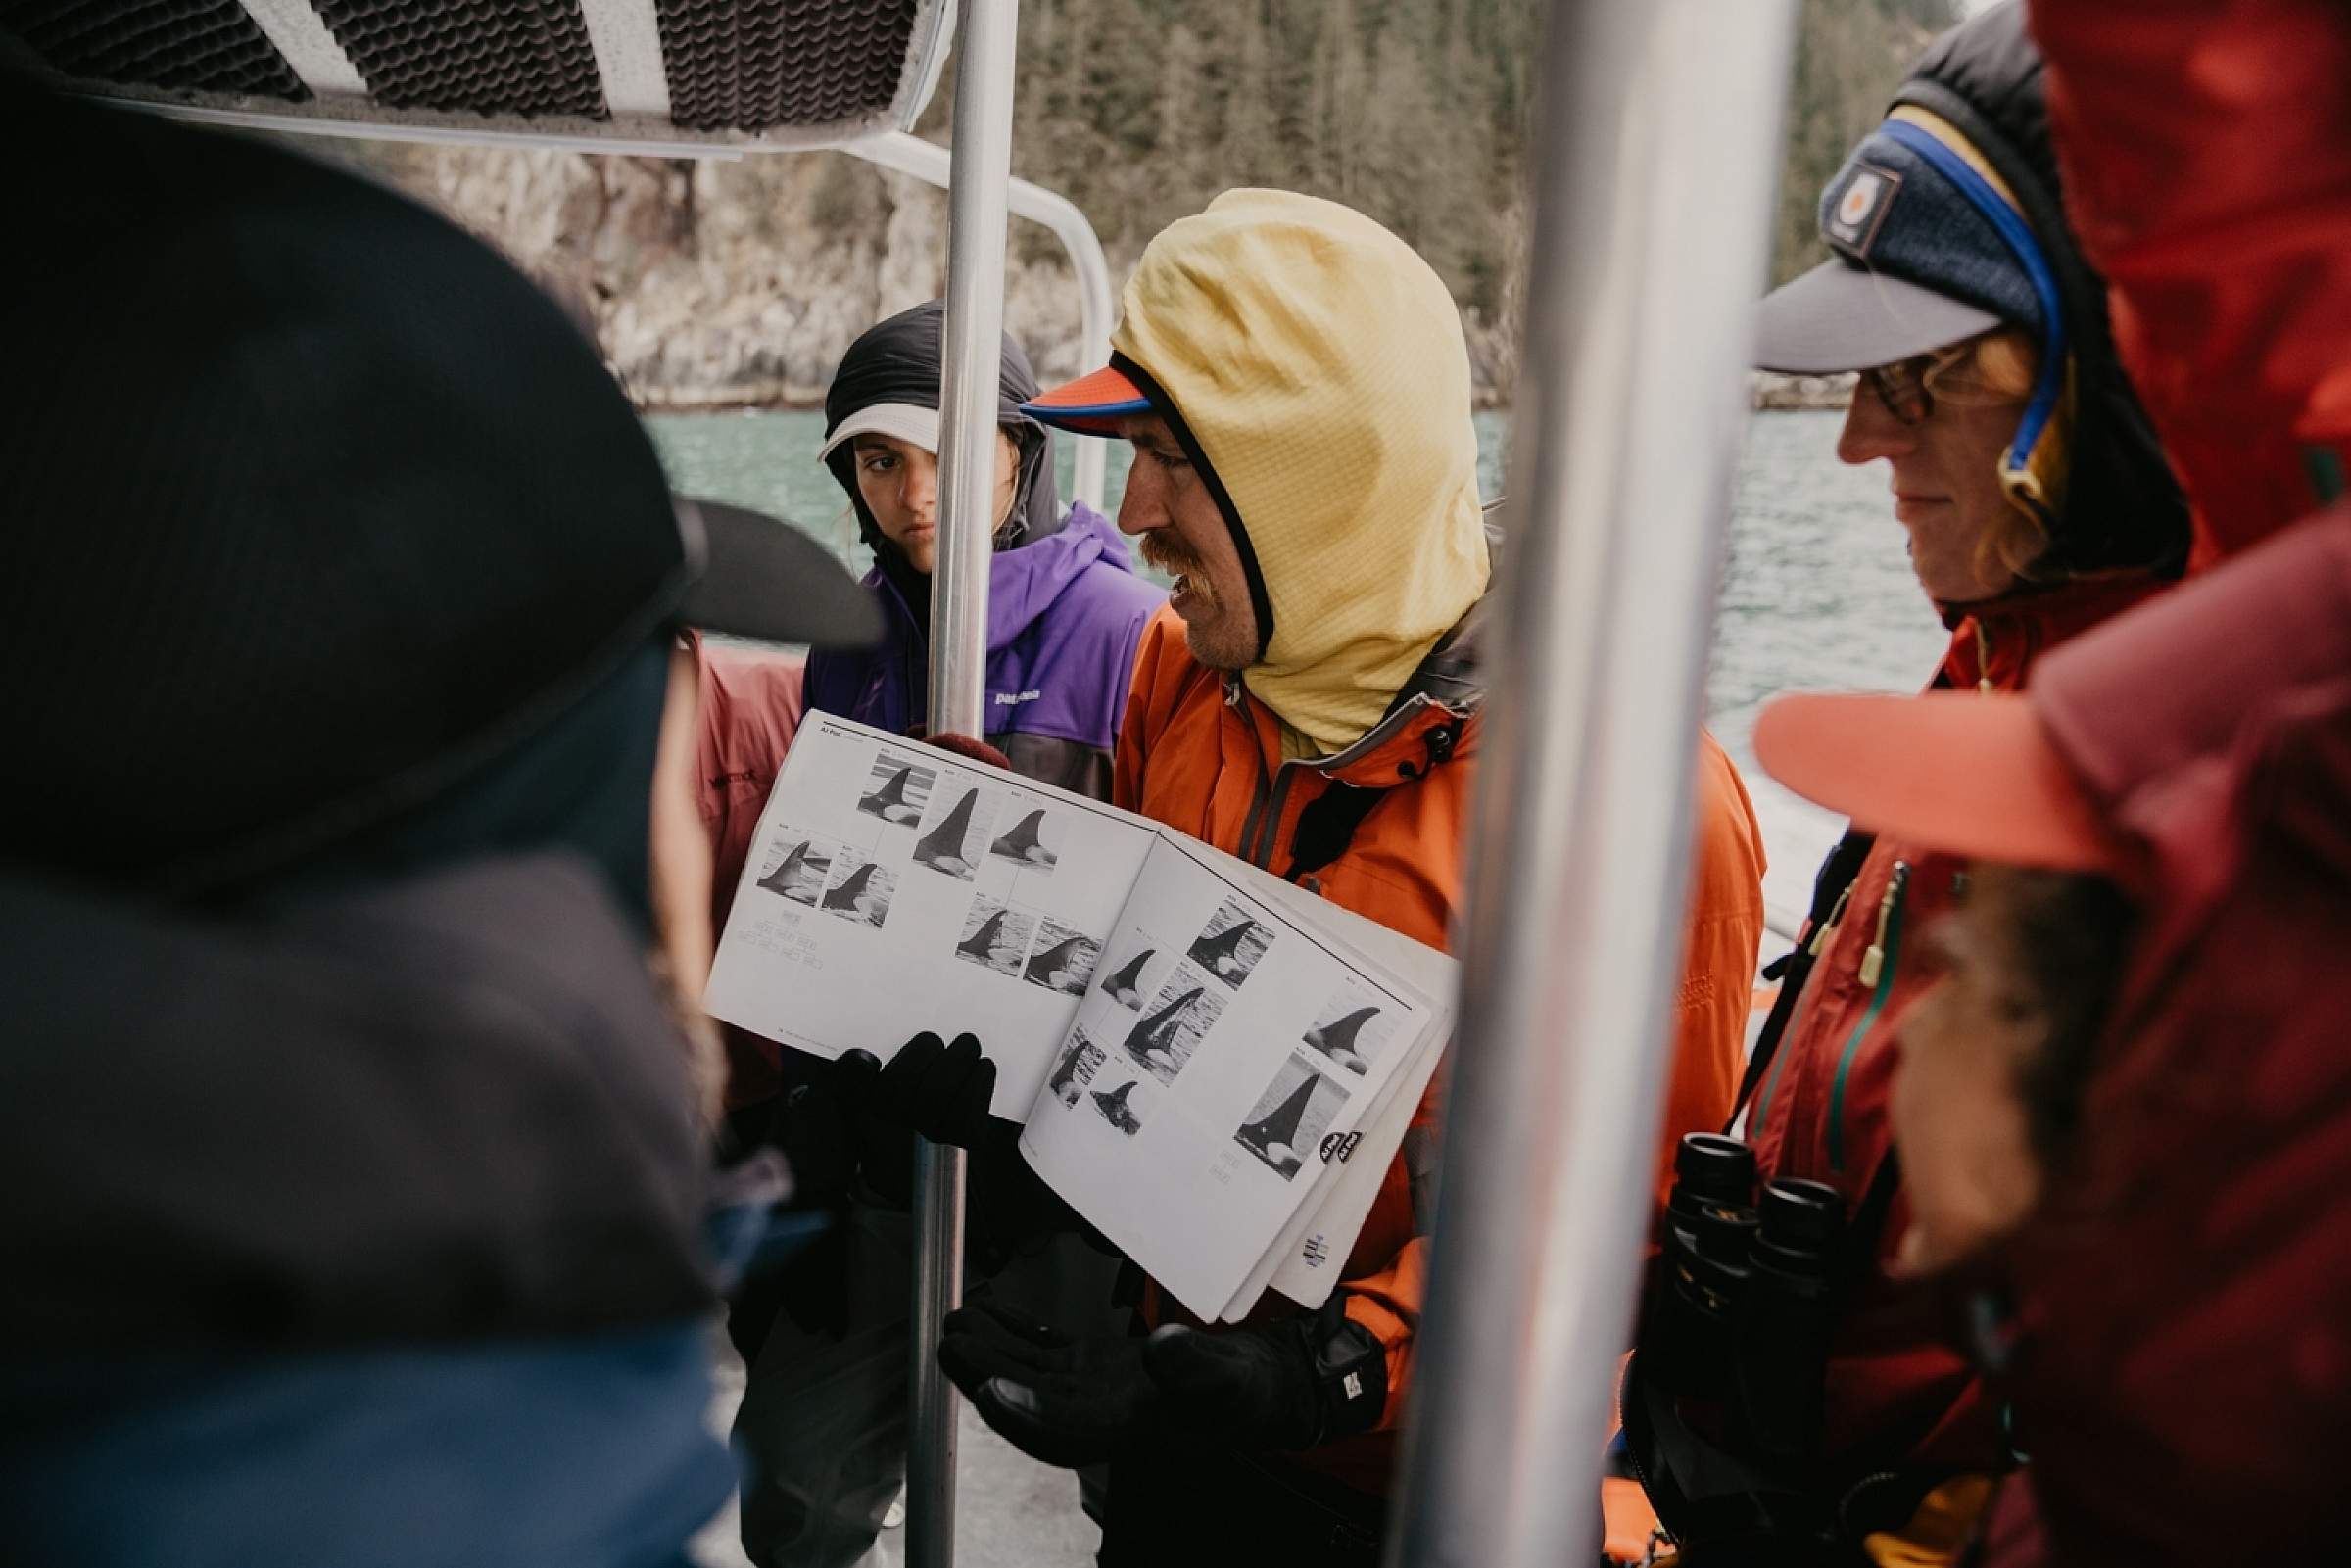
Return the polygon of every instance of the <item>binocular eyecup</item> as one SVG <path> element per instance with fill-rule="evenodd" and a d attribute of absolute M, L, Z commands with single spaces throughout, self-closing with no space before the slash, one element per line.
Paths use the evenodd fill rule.
<path fill-rule="evenodd" d="M 1740 1139 L 1702 1133 L 1685 1135 L 1677 1152 L 1658 1288 L 1653 1291 L 1640 1344 L 1645 1373 L 1659 1388 L 1681 1398 L 1686 1417 L 1717 1439 L 1770 1460 L 1797 1461 L 1817 1450 L 1820 1441 L 1821 1394 L 1847 1216 L 1844 1196 L 1832 1185 L 1788 1177 L 1765 1181 L 1757 1192 L 1753 1150 Z"/>

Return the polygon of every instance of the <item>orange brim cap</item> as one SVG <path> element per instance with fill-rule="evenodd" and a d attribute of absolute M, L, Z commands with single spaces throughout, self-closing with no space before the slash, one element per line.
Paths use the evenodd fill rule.
<path fill-rule="evenodd" d="M 1796 793 L 1851 818 L 1857 828 L 1961 857 L 2053 870 L 2116 872 L 2126 864 L 2124 844 L 2092 807 L 2029 702 L 2023 697 L 1941 691 L 1910 697 L 1879 695 L 1793 695 L 1767 704 L 1752 734 L 1756 756 L 1769 774 Z"/>
<path fill-rule="evenodd" d="M 1116 368 L 1108 366 L 1046 392 L 1020 405 L 1022 411 L 1045 424 L 1091 435 L 1117 436 L 1119 418 L 1150 413 L 1150 404 L 1131 379 Z"/>

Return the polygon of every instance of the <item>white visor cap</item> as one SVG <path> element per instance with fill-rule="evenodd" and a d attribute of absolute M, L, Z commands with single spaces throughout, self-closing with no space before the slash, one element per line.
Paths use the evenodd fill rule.
<path fill-rule="evenodd" d="M 937 409 L 899 403 L 878 403 L 859 409 L 847 416 L 827 438 L 818 455 L 821 461 L 828 458 L 838 449 L 861 433 L 885 436 L 918 447 L 936 456 L 939 447 L 939 415 Z"/>

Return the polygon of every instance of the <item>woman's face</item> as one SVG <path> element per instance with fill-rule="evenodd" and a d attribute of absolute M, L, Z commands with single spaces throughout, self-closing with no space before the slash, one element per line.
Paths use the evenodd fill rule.
<path fill-rule="evenodd" d="M 1929 409 L 1916 424 L 1903 424 L 1864 375 L 1854 389 L 1837 450 L 1841 460 L 1856 465 L 1882 458 L 1889 460 L 1895 517 L 1907 531 L 1912 568 L 1923 589 L 1938 603 L 1962 604 L 1997 597 L 2014 588 L 2017 578 L 1985 545 L 1994 529 L 2006 526 L 2011 507 L 1999 480 L 1999 458 L 2016 432 L 2026 400 L 1988 392 L 1969 380 L 1970 364 L 1964 359 L 1929 378 Z"/>
<path fill-rule="evenodd" d="M 918 446 L 880 434 L 860 434 L 852 439 L 852 457 L 860 496 L 884 536 L 896 546 L 917 572 L 931 574 L 936 560 L 938 512 L 937 459 L 934 453 Z M 990 532 L 1003 525 L 1012 507 L 1017 481 L 1019 451 L 1010 437 L 999 428 Z"/>

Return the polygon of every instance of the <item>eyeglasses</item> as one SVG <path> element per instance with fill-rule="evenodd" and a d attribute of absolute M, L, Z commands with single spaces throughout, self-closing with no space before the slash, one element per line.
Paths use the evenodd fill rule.
<path fill-rule="evenodd" d="M 1939 401 L 1954 406 L 1987 406 L 2014 400 L 2009 395 L 1986 383 L 1976 371 L 1977 339 L 1859 372 L 1862 379 L 1898 423 L 1915 429 L 1932 414 Z"/>

